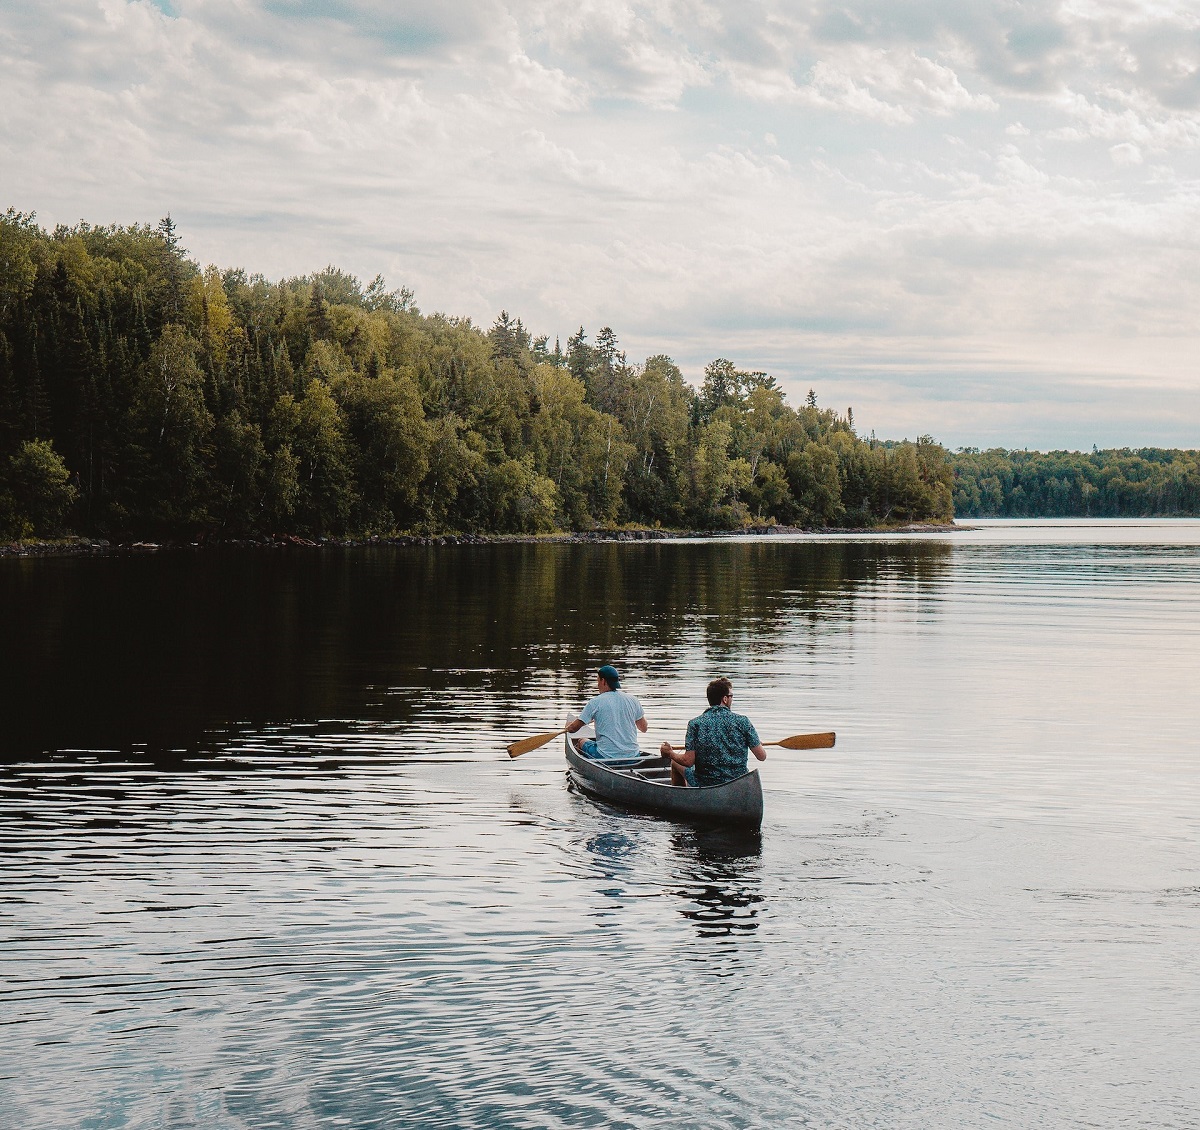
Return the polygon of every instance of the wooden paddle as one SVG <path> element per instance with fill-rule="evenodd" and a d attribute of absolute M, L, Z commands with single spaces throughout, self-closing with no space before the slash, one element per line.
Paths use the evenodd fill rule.
<path fill-rule="evenodd" d="M 833 732 L 796 735 L 779 741 L 763 743 L 764 746 L 776 746 L 790 750 L 829 748 L 834 747 L 837 735 Z"/>
<path fill-rule="evenodd" d="M 552 733 L 542 733 L 511 743 L 506 747 L 510 758 L 515 758 L 543 746 L 555 738 L 566 733 L 568 729 L 564 728 Z"/>
<path fill-rule="evenodd" d="M 775 746 L 790 750 L 829 748 L 834 747 L 837 735 L 833 732 L 797 735 L 777 741 L 762 743 L 764 747 Z"/>

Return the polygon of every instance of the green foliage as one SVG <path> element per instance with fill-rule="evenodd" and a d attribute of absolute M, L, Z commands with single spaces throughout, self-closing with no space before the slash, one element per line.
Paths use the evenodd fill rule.
<path fill-rule="evenodd" d="M 752 470 L 746 460 L 730 456 L 734 428 L 725 419 L 714 419 L 697 430 L 695 454 L 689 465 L 687 498 L 689 512 L 695 524 L 715 528 L 732 528 L 749 523 L 749 514 L 740 496 L 752 483 Z"/>
<path fill-rule="evenodd" d="M 1067 517 L 1200 516 L 1200 452 L 1148 448 L 1139 450 L 1117 449 L 1087 453 L 1056 451 L 1046 453 L 995 449 L 984 452 L 963 449 L 952 457 L 954 504 L 957 514 L 973 517 L 1063 516 Z"/>
<path fill-rule="evenodd" d="M 142 510 L 146 522 L 157 531 L 202 529 L 209 521 L 207 505 L 211 491 L 211 438 L 215 423 L 205 399 L 205 375 L 198 362 L 199 344 L 180 324 L 166 324 L 139 370 L 131 416 L 135 441 L 136 479 L 131 477 L 128 505 Z"/>
<path fill-rule="evenodd" d="M 804 525 L 826 526 L 836 525 L 846 510 L 842 500 L 842 485 L 837 454 L 833 449 L 820 442 L 813 442 L 789 456 L 786 468 L 786 479 L 801 516 Z"/>
<path fill-rule="evenodd" d="M 765 520 L 768 515 L 785 524 L 791 525 L 800 521 L 802 512 L 796 501 L 786 472 L 777 462 L 764 461 L 751 483 L 747 488 L 745 494 L 757 520 Z"/>
<path fill-rule="evenodd" d="M 347 439 L 345 419 L 329 389 L 321 379 L 311 379 L 299 401 L 281 407 L 288 420 L 291 448 L 298 462 L 299 495 L 295 511 L 300 530 L 313 535 L 343 532 L 358 499 L 354 486 L 351 467 L 351 453 Z"/>
<path fill-rule="evenodd" d="M 509 459 L 486 470 L 481 487 L 485 528 L 507 533 L 531 533 L 546 532 L 556 528 L 557 490 L 553 481 L 537 473 L 529 457 L 520 460 Z"/>
<path fill-rule="evenodd" d="M 31 440 L 22 443 L 8 463 L 8 496 L 0 505 L 0 521 L 6 525 L 9 536 L 48 536 L 60 533 L 63 516 L 75 500 L 77 493 L 70 481 L 70 472 L 49 441 Z"/>
<path fill-rule="evenodd" d="M 41 234 L 31 214 L 20 213 L 9 207 L 0 223 L 0 318 L 5 318 L 11 308 L 28 299 L 37 276 L 37 255 Z"/>
<path fill-rule="evenodd" d="M 417 387 L 407 374 L 385 369 L 373 376 L 352 372 L 338 379 L 332 388 L 344 419 L 354 477 L 358 490 L 358 529 L 388 532 L 411 525 L 416 516 L 415 506 L 420 485 L 429 470 L 430 437 Z"/>
<path fill-rule="evenodd" d="M 95 534 L 177 537 L 469 530 L 524 533 L 622 523 L 733 529 L 754 521 L 822 525 L 949 517 L 950 483 L 945 452 L 931 441 L 883 446 L 855 436 L 850 417 L 819 407 L 814 393 L 793 409 L 772 377 L 717 359 L 696 391 L 666 355 L 631 363 L 611 326 L 590 338 L 584 328 L 552 347 L 504 310 L 486 332 L 463 318 L 421 314 L 409 289 L 389 290 L 380 276 L 367 285 L 332 265 L 310 276 L 273 282 L 239 269 L 202 271 L 186 254 L 169 216 L 156 226 L 60 228 L 47 234 L 31 216 L 10 210 L 0 217 L 0 519 L 11 533 L 54 528 L 69 512 L 80 530 Z"/>

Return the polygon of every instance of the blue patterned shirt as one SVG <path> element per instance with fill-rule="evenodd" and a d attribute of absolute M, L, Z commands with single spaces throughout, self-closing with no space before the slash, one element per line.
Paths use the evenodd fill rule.
<path fill-rule="evenodd" d="M 721 784 L 746 774 L 748 767 L 747 755 L 748 749 L 760 744 L 759 735 L 747 717 L 734 713 L 723 704 L 708 708 L 702 715 L 691 720 L 688 725 L 685 748 L 696 752 L 695 771 L 697 784 L 701 787 Z"/>

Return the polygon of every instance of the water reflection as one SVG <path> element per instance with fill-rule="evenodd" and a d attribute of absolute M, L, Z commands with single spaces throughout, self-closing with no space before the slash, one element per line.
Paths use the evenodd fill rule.
<path fill-rule="evenodd" d="M 429 549 L 387 547 L 357 550 L 184 552 L 151 557 L 0 561 L 0 682 L 8 699 L 0 753 L 9 756 L 68 749 L 144 754 L 161 763 L 178 763 L 186 752 L 210 751 L 271 724 L 348 719 L 346 725 L 405 726 L 432 708 L 463 697 L 504 700 L 534 677 L 550 692 L 573 695 L 598 655 L 631 657 L 646 669 L 699 649 L 718 667 L 746 652 L 781 646 L 801 632 L 827 633 L 854 619 L 861 592 L 899 584 L 922 591 L 937 583 L 951 561 L 952 545 L 940 542 L 864 543 L 729 542 L 589 545 L 502 545 Z"/>
<path fill-rule="evenodd" d="M 686 883 L 673 892 L 684 902 L 679 914 L 695 924 L 697 936 L 702 939 L 745 937 L 758 930 L 765 901 L 760 888 L 762 838 L 759 830 L 693 828 L 676 830 L 671 837 L 671 845 Z"/>
<path fill-rule="evenodd" d="M 637 844 L 622 832 L 611 831 L 593 834 L 585 842 L 585 849 L 605 863 L 624 865 L 637 850 Z"/>

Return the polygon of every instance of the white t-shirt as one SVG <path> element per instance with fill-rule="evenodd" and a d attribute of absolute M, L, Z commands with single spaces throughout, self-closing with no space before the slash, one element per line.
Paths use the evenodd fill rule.
<path fill-rule="evenodd" d="M 585 724 L 595 722 L 597 758 L 623 758 L 640 756 L 636 721 L 644 717 L 644 712 L 638 699 L 619 689 L 600 693 L 588 701 L 579 717 Z"/>

